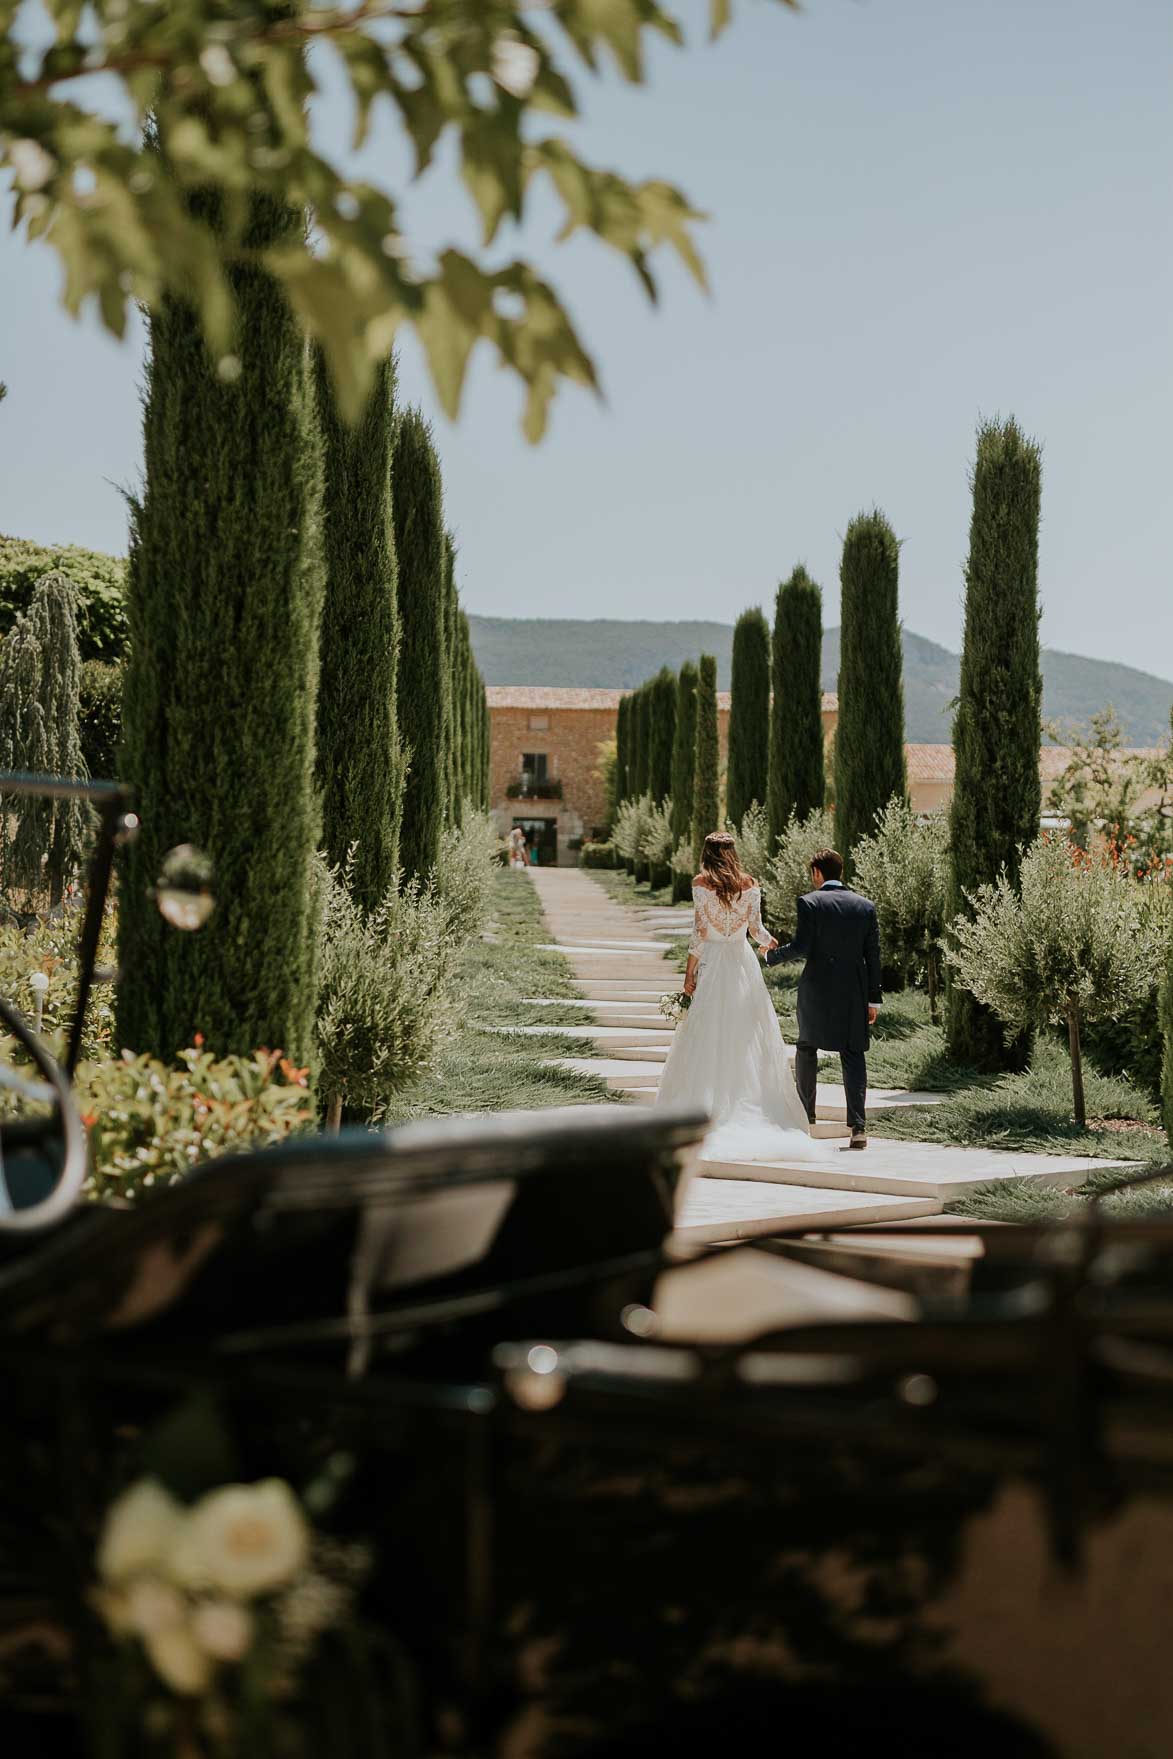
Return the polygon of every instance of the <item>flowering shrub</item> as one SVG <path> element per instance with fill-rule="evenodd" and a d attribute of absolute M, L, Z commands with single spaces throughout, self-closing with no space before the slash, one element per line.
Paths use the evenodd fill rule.
<path fill-rule="evenodd" d="M 33 1023 L 35 1019 L 35 995 L 29 981 L 36 973 L 48 978 L 48 986 L 43 992 L 41 1031 L 54 1055 L 61 1051 L 73 1014 L 79 975 L 77 946 L 81 917 L 80 911 L 68 908 L 55 917 L 35 921 L 26 929 L 13 919 L 0 922 L 0 993 Z M 97 983 L 91 993 L 82 1048 L 83 1056 L 93 1058 L 107 1053 L 113 1029 L 113 991 L 108 984 Z M 113 914 L 108 911 L 98 952 L 98 967 L 106 967 L 114 963 Z M 0 1034 L 0 1056 L 15 1057 L 15 1045 Z"/>
<path fill-rule="evenodd" d="M 278 1051 L 259 1050 L 249 1057 L 216 1058 L 198 1042 L 180 1053 L 180 1067 L 171 1067 L 151 1057 L 125 1052 L 116 1060 L 83 1064 L 78 1070 L 74 1092 L 87 1129 L 91 1170 L 86 1189 L 92 1197 L 134 1197 L 144 1190 L 175 1183 L 200 1163 L 223 1154 L 276 1142 L 311 1124 L 315 1114 L 307 1088 L 307 1071 L 295 1067 Z"/>

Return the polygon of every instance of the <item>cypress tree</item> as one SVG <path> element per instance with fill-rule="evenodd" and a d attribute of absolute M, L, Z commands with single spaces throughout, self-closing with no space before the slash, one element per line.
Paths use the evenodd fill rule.
<path fill-rule="evenodd" d="M 701 854 L 706 836 L 720 827 L 719 748 L 716 659 L 710 655 L 702 655 L 699 664 L 699 675 L 695 694 L 696 720 L 692 833 L 694 870 L 699 870 Z"/>
<path fill-rule="evenodd" d="M 996 879 L 1003 866 L 1016 883 L 1021 849 L 1038 835 L 1040 815 L 1041 676 L 1038 631 L 1037 561 L 1041 490 L 1041 451 L 1012 420 L 982 424 L 978 427 L 958 704 L 954 718 L 955 782 L 950 814 L 951 865 L 947 917 L 966 911 L 965 893 Z M 997 1018 L 954 983 L 947 990 L 946 1027 L 950 1057 L 990 1072 L 1024 1066 L 1029 1048 L 1024 1038 L 1008 1038 Z"/>
<path fill-rule="evenodd" d="M 747 810 L 756 801 L 764 805 L 767 791 L 769 754 L 770 635 L 762 610 L 755 607 L 743 612 L 735 625 L 732 650 L 731 703 L 728 741 L 726 818 L 739 826 Z"/>
<path fill-rule="evenodd" d="M 81 745 L 80 715 L 82 666 L 78 636 L 78 596 L 76 587 L 62 572 L 52 571 L 38 581 L 27 609 L 17 616 L 0 649 L 0 770 L 83 779 L 87 773 Z M 18 888 L 35 895 L 48 883 L 50 905 L 57 904 L 81 863 L 88 813 L 82 801 L 0 797 L 0 878 L 5 889 Z"/>
<path fill-rule="evenodd" d="M 649 686 L 649 696 L 652 706 L 652 720 L 649 744 L 649 789 L 657 804 L 661 804 L 671 795 L 675 736 L 677 680 L 666 666 L 658 673 Z"/>
<path fill-rule="evenodd" d="M 619 699 L 616 722 L 616 803 L 621 804 L 630 796 L 628 777 L 631 697 L 625 693 Z"/>
<path fill-rule="evenodd" d="M 846 532 L 841 561 L 841 643 L 839 681 L 839 708 L 835 752 L 835 805 L 837 842 L 849 865 L 853 847 L 873 830 L 875 819 L 892 797 L 907 798 L 905 757 L 901 635 L 898 602 L 899 543 L 886 517 L 877 509 L 853 518 Z"/>
<path fill-rule="evenodd" d="M 677 681 L 676 709 L 671 792 L 673 805 L 672 818 L 673 840 L 677 845 L 691 837 L 695 766 L 698 671 L 694 662 L 687 660 L 682 664 Z"/>
<path fill-rule="evenodd" d="M 772 699 L 768 802 L 769 843 L 772 851 L 791 815 L 802 821 L 825 804 L 824 749 L 821 706 L 822 614 L 821 590 L 800 564 L 777 591 L 772 652 Z"/>
<path fill-rule="evenodd" d="M 450 531 L 444 534 L 443 608 L 444 677 L 444 786 L 445 820 L 453 824 L 458 818 L 458 762 L 456 748 L 458 733 L 458 713 L 455 702 L 456 634 L 457 594 L 455 580 L 455 547 Z"/>
<path fill-rule="evenodd" d="M 259 265 L 265 251 L 299 235 L 303 217 L 268 196 L 253 198 L 244 256 L 229 270 L 238 309 L 239 355 L 217 365 L 208 355 L 196 314 L 183 300 L 168 297 L 150 316 L 144 411 L 145 488 L 132 513 L 127 585 L 129 655 L 125 682 L 123 772 L 136 791 L 143 830 L 128 850 L 120 901 L 119 1035 L 123 1045 L 170 1060 L 199 1031 L 218 1055 L 278 1046 L 299 1063 L 310 1061 L 317 996 L 318 892 L 312 872 L 321 827 L 314 775 L 320 631 L 324 593 L 321 517 L 322 463 L 310 357 L 300 328 L 277 283 Z M 166 928 L 150 895 L 164 851 L 189 841 L 203 848 L 214 863 L 216 909 L 203 930 L 185 935 Z M 200 195 L 192 203 L 212 225 L 219 222 L 218 198 Z"/>
<path fill-rule="evenodd" d="M 317 723 L 317 780 L 322 802 L 322 843 L 330 865 L 342 867 L 353 845 L 352 892 L 364 910 L 373 910 L 396 881 L 404 776 L 398 736 L 396 702 L 399 635 L 396 562 L 391 490 L 391 462 L 394 439 L 394 366 L 389 359 L 378 367 L 372 393 L 361 420 L 352 427 L 340 418 L 323 355 L 315 351 L 315 379 L 323 440 L 325 593 L 321 632 L 321 662 Z"/>
<path fill-rule="evenodd" d="M 672 834 L 674 850 L 692 838 L 694 780 L 696 753 L 697 669 L 693 662 L 685 660 L 678 674 L 672 780 Z M 673 870 L 673 899 L 679 901 L 688 896 L 688 877 Z"/>
<path fill-rule="evenodd" d="M 633 695 L 632 704 L 634 739 L 634 795 L 639 797 L 647 793 L 650 785 L 650 756 L 651 708 L 647 683 L 640 685 Z"/>
<path fill-rule="evenodd" d="M 418 410 L 409 409 L 398 419 L 393 458 L 393 503 L 398 571 L 401 653 L 399 675 L 399 719 L 408 764 L 400 842 L 400 863 L 407 877 L 425 879 L 435 867 L 446 806 L 446 764 L 447 682 L 445 674 L 446 572 L 441 475 L 429 428 Z"/>

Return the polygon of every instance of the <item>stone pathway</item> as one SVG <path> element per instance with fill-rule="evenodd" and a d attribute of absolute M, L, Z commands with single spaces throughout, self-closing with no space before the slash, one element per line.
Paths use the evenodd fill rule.
<path fill-rule="evenodd" d="M 834 1138 L 846 1137 L 844 1095 L 841 1086 L 819 1083 L 817 1134 L 828 1140 L 828 1162 L 704 1163 L 705 1173 L 688 1182 L 678 1214 L 678 1239 L 702 1243 L 748 1239 L 801 1221 L 814 1233 L 924 1220 L 939 1215 L 949 1198 L 997 1180 L 1030 1177 L 1048 1184 L 1078 1184 L 1093 1168 L 1121 1164 L 1087 1158 L 1038 1155 L 873 1138 L 864 1154 L 838 1149 Z M 582 1005 L 592 1011 L 592 1024 L 559 1027 L 558 1031 L 582 1044 L 583 1055 L 556 1059 L 559 1067 L 599 1077 L 633 1104 L 653 1104 L 672 1032 L 657 1010 L 660 996 L 679 987 L 680 977 L 665 950 L 689 933 L 689 912 L 621 906 L 582 869 L 529 869 L 555 946 L 571 963 Z M 867 1099 L 871 1111 L 939 1104 L 943 1095 L 872 1088 Z M 533 997 L 530 1005 L 550 1006 L 554 1028 L 559 1002 Z M 958 1236 L 954 1255 L 972 1255 L 973 1247 Z M 542 1032 L 542 1026 L 502 1029 L 524 1034 Z"/>

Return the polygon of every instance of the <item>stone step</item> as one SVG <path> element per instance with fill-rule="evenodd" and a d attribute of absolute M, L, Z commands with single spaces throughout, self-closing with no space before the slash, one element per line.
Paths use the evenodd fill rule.
<path fill-rule="evenodd" d="M 672 1040 L 672 1029 L 666 1025 L 660 1028 L 623 1026 L 569 1024 L 560 1026 L 552 1019 L 549 1025 L 520 1025 L 486 1028 L 501 1035 L 540 1036 L 555 1030 L 565 1037 L 601 1046 L 609 1056 L 622 1049 L 658 1052 L 654 1060 L 665 1059 Z"/>
<path fill-rule="evenodd" d="M 647 1305 L 655 1317 L 654 1337 L 658 1343 L 685 1346 L 723 1346 L 747 1344 L 788 1327 L 840 1321 L 913 1321 L 920 1307 L 912 1295 L 782 1256 L 780 1242 L 766 1247 L 747 1245 L 665 1271 L 655 1282 Z M 786 1242 L 787 1248 L 798 1253 L 804 1242 Z"/>
<path fill-rule="evenodd" d="M 754 1238 L 798 1225 L 820 1233 L 884 1221 L 908 1221 L 938 1213 L 941 1201 L 927 1196 L 913 1198 L 847 1190 L 822 1190 L 698 1176 L 686 1182 L 677 1211 L 673 1241 L 679 1244 L 723 1242 Z"/>
<path fill-rule="evenodd" d="M 1028 1178 L 1047 1186 L 1077 1186 L 1095 1170 L 1127 1164 L 1089 1157 L 1047 1155 L 942 1144 L 893 1141 L 872 1137 L 865 1151 L 838 1150 L 827 1165 L 806 1161 L 745 1162 L 741 1161 L 705 1162 L 705 1177 L 740 1182 L 764 1182 L 934 1200 L 937 1206 L 982 1186 L 1011 1179 Z"/>
<path fill-rule="evenodd" d="M 576 985 L 584 1002 L 634 1002 L 658 1004 L 660 997 L 679 988 L 670 981 L 656 986 L 647 980 L 630 982 L 599 980 L 583 980 Z"/>
<path fill-rule="evenodd" d="M 662 1014 L 646 1001 L 590 1002 L 577 998 L 571 1000 L 551 998 L 525 998 L 521 1005 L 549 1009 L 552 1029 L 563 1008 L 570 1007 L 588 1011 L 592 1019 L 601 1025 L 643 1027 L 659 1030 L 665 1028 L 667 1024 Z"/>

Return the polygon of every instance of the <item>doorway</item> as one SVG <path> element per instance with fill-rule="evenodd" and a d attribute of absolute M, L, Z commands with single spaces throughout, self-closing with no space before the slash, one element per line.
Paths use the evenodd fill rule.
<path fill-rule="evenodd" d="M 532 863 L 533 851 L 537 852 L 537 866 L 553 866 L 557 864 L 557 820 L 552 818 L 546 819 L 514 817 L 513 824 L 525 832 L 527 847 L 527 857 Z"/>

